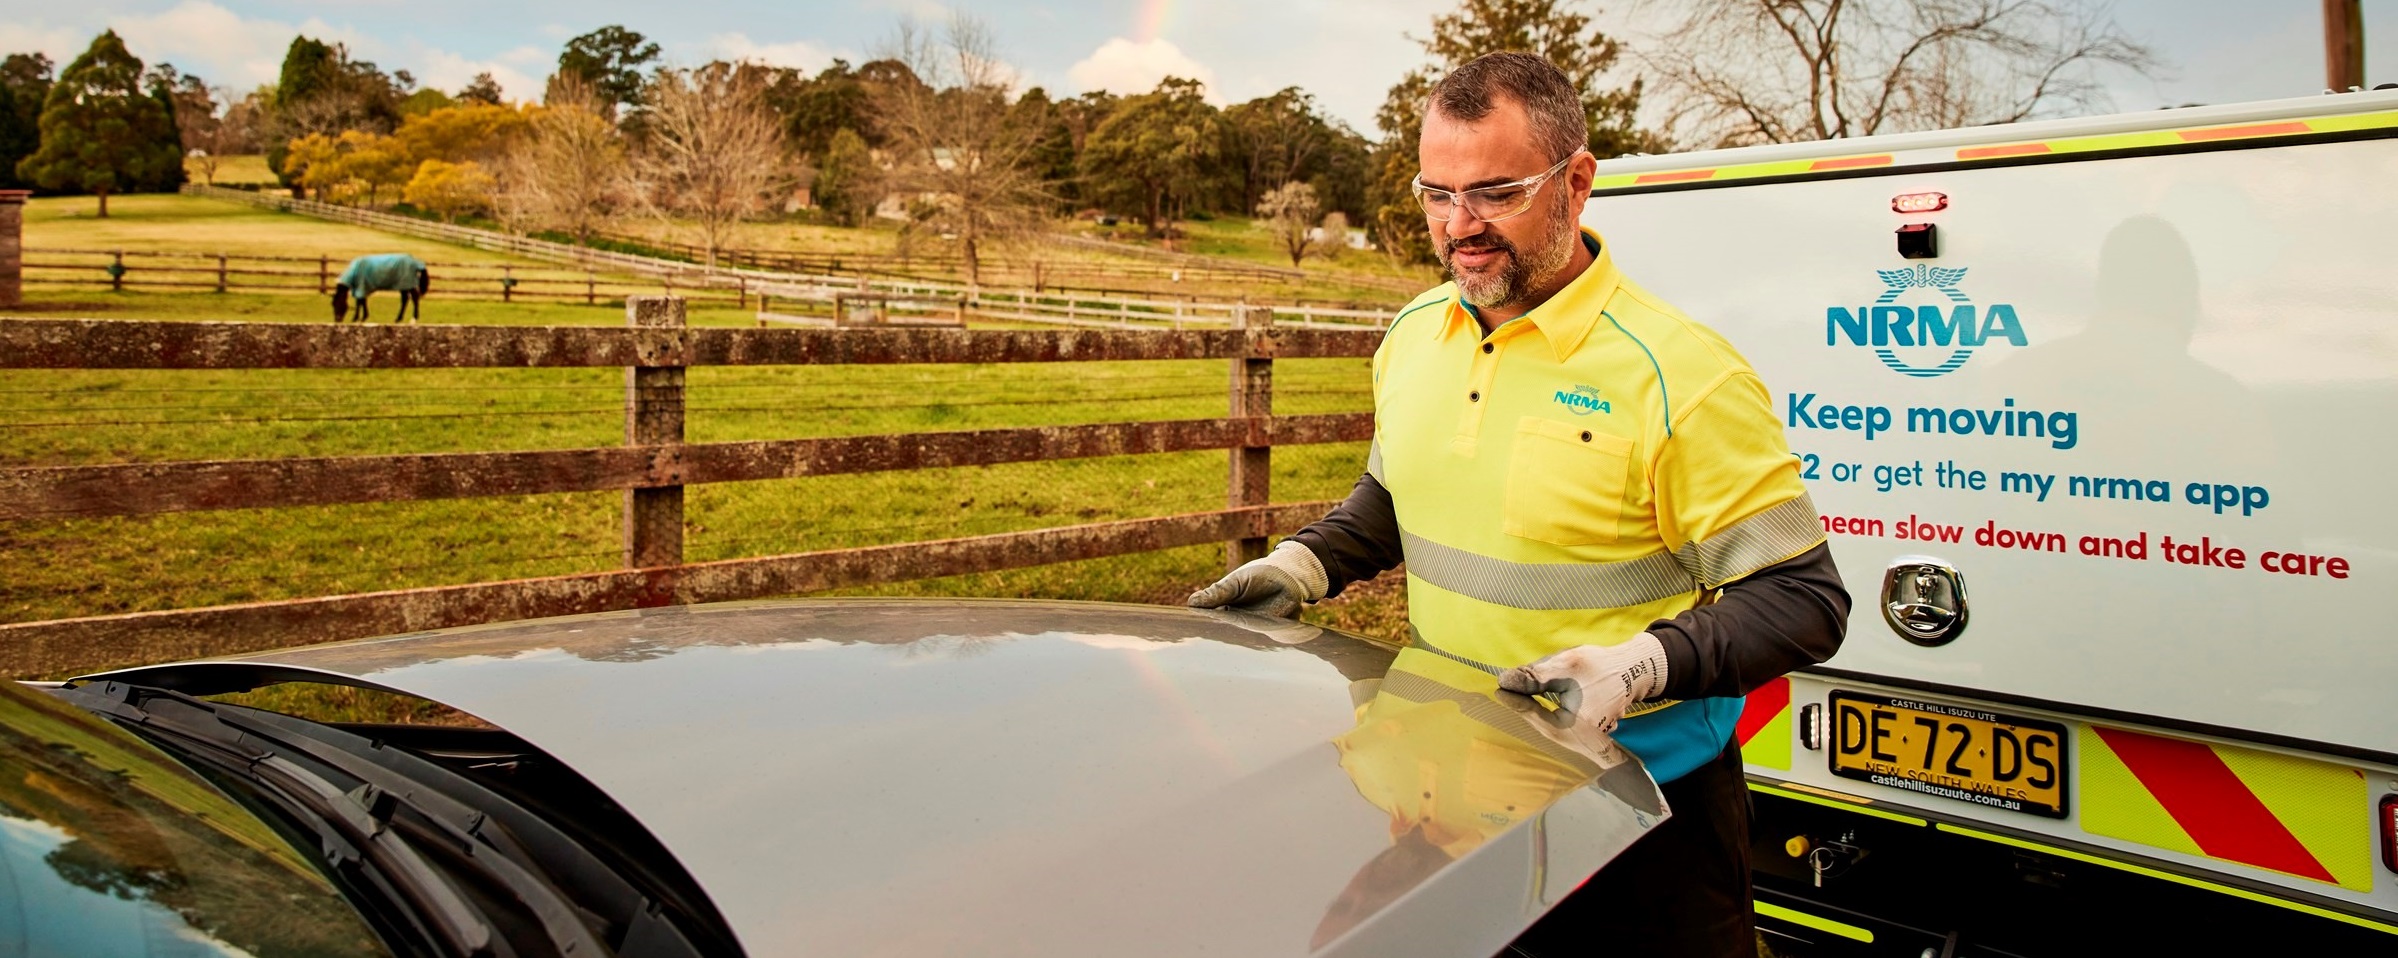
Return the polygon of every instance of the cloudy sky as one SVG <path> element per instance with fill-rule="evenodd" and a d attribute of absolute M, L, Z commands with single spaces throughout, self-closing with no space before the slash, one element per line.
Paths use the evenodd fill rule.
<path fill-rule="evenodd" d="M 1408 35 L 1424 33 L 1433 14 L 1453 7 L 1456 0 L 684 0 L 671 4 L 615 0 L 99 0 L 0 0 L 0 52 L 40 50 L 64 64 L 101 28 L 114 26 L 146 62 L 168 61 L 217 83 L 244 89 L 273 79 L 285 47 L 296 32 L 340 41 L 387 69 L 408 69 L 425 84 L 454 90 L 478 71 L 492 71 L 511 97 L 536 96 L 565 39 L 603 24 L 620 23 L 655 38 L 680 63 L 735 56 L 815 69 L 835 58 L 870 59 L 902 15 L 937 18 L 952 10 L 974 14 L 995 27 L 1004 55 L 1029 82 L 1059 92 L 1144 90 L 1167 74 L 1198 77 L 1219 100 L 1241 100 L 1295 84 L 1316 94 L 1326 107 L 1368 135 L 1383 91 L 1422 56 Z M 2127 111 L 2192 102 L 2217 103 L 2316 93 L 2322 82 L 2320 0 L 2115 0 L 2116 19 L 2171 63 L 2163 79 L 2113 78 L 2114 106 Z M 2365 0 L 2369 82 L 2398 82 L 2398 0 Z M 1670 0 L 1617 0 L 1601 19 L 1637 44 L 1643 18 L 1613 11 L 1670 8 Z"/>

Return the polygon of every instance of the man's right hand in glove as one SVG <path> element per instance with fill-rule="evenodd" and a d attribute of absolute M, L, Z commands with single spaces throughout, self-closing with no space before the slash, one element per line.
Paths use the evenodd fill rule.
<path fill-rule="evenodd" d="M 1328 589 L 1328 577 L 1319 559 L 1304 544 L 1286 539 L 1265 557 L 1244 564 L 1215 583 L 1191 594 L 1185 602 L 1195 608 L 1223 608 L 1295 619 L 1303 605 L 1323 598 Z"/>

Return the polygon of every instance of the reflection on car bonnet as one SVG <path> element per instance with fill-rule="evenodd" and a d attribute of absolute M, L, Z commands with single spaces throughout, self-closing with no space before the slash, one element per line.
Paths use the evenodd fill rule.
<path fill-rule="evenodd" d="M 1333 741 L 1360 796 L 1389 815 L 1392 846 L 1361 868 L 1327 911 L 1313 942 L 1319 948 L 1476 847 L 1530 819 L 1537 829 L 1546 810 L 1570 792 L 1588 786 L 1619 801 L 1642 830 L 1670 814 L 1659 792 L 1639 761 L 1602 732 L 1562 710 L 1550 710 L 1527 697 L 1498 690 L 1493 675 L 1435 652 L 1413 646 L 1401 651 L 1370 701 L 1359 707 L 1357 727 Z"/>

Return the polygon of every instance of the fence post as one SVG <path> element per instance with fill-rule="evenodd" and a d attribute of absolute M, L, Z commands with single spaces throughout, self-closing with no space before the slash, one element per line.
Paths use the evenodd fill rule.
<path fill-rule="evenodd" d="M 1272 415 L 1272 358 L 1253 356 L 1258 350 L 1250 348 L 1243 357 L 1230 360 L 1230 398 L 1228 415 L 1235 420 L 1247 418 L 1261 420 Z M 1270 445 L 1242 445 L 1229 451 L 1228 508 L 1258 507 L 1270 503 Z M 1267 538 L 1256 535 L 1226 542 L 1227 570 L 1266 555 Z M 1241 307 L 1233 313 L 1233 328 L 1250 333 L 1264 333 L 1272 328 L 1272 311 L 1263 307 Z M 1263 443 L 1266 437 L 1255 421 L 1247 431 L 1247 442 Z M 1257 344 L 1259 336 L 1248 336 L 1249 343 Z"/>
<path fill-rule="evenodd" d="M 587 290 L 586 305 L 596 305 L 596 279 L 595 275 L 587 270 Z"/>
<path fill-rule="evenodd" d="M 503 275 L 500 282 L 503 295 L 503 303 L 512 303 L 513 288 L 515 284 L 512 274 L 512 265 L 502 265 Z"/>
<path fill-rule="evenodd" d="M 123 288 L 123 276 L 126 270 L 123 264 L 124 252 L 120 249 L 113 252 L 111 265 L 108 271 L 111 278 L 111 292 L 121 292 Z"/>
<path fill-rule="evenodd" d="M 624 565 L 630 569 L 681 565 L 682 555 L 684 490 L 680 484 L 626 490 L 624 496 Z M 681 444 L 684 440 L 685 366 L 637 366 L 625 368 L 627 445 Z M 681 328 L 686 325 L 685 301 L 677 297 L 629 295 L 625 306 L 628 326 Z"/>
<path fill-rule="evenodd" d="M 223 254 L 217 254 L 217 273 L 216 292 L 221 294 L 227 292 L 227 257 Z"/>
<path fill-rule="evenodd" d="M 22 303 L 22 216 L 25 204 L 32 192 L 25 190 L 0 190 L 0 308 L 15 307 Z"/>
<path fill-rule="evenodd" d="M 329 273 L 329 256 L 320 256 L 320 265 L 318 275 L 318 288 L 317 292 L 321 295 L 328 293 Z"/>

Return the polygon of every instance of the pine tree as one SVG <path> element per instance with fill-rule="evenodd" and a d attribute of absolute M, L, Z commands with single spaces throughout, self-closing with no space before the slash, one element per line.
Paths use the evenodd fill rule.
<path fill-rule="evenodd" d="M 161 168 L 181 165 L 172 119 L 160 102 L 142 90 L 143 63 L 128 52 L 120 38 L 110 29 L 96 38 L 89 48 L 62 72 L 48 95 L 40 121 L 41 149 L 18 164 L 18 174 L 47 190 L 81 189 L 99 197 L 99 216 L 106 217 L 108 194 L 135 189 L 164 175 Z"/>
<path fill-rule="evenodd" d="M 188 181 L 184 161 L 185 153 L 175 86 L 180 77 L 171 65 L 163 64 L 149 75 L 149 97 L 158 104 L 166 117 L 166 122 L 153 132 L 154 146 L 160 150 L 171 150 L 176 158 L 174 163 L 156 165 L 149 175 L 132 187 L 131 191 L 154 192 L 175 192 Z"/>

